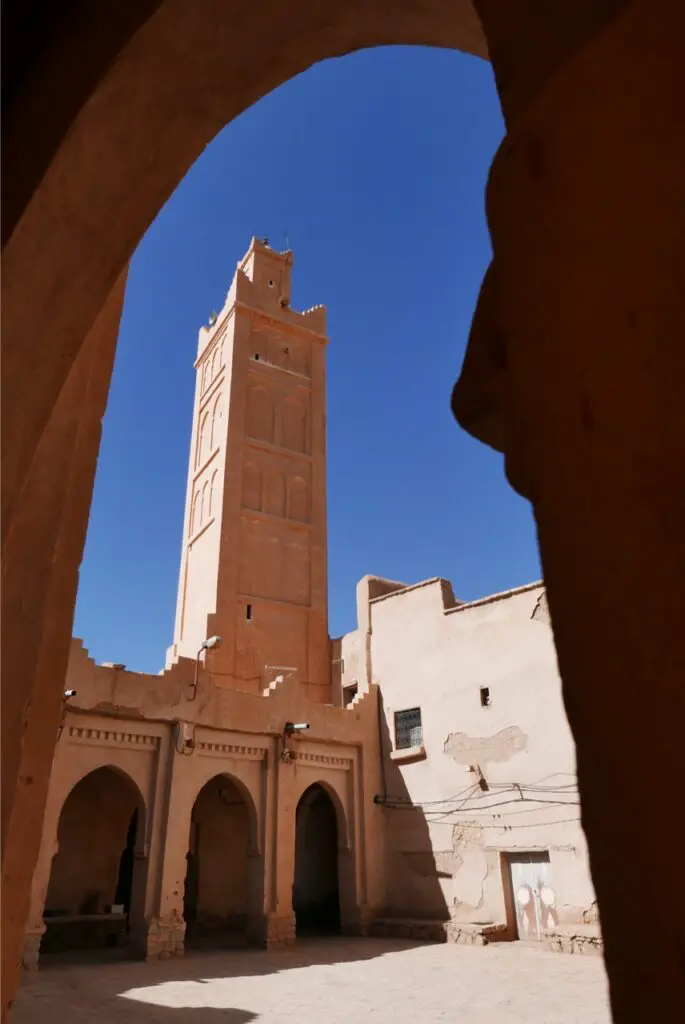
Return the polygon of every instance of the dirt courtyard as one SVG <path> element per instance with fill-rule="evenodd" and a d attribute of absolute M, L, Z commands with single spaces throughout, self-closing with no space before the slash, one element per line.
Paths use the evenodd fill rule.
<path fill-rule="evenodd" d="M 50 1020 L 94 1024 L 126 1021 L 130 1024 L 240 1024 L 357 1024 L 368 1015 L 374 1024 L 431 1024 L 438 1021 L 465 1024 L 608 1024 L 610 1017 L 602 958 L 548 953 L 537 947 L 509 943 L 480 948 L 445 945 L 413 945 L 407 942 L 369 939 L 334 939 L 302 943 L 290 950 L 268 952 L 239 950 L 207 954 L 189 954 L 185 959 L 151 964 L 129 962 L 76 965 L 54 964 L 30 975 L 25 973 L 12 1015 L 12 1024 L 44 1024 Z"/>

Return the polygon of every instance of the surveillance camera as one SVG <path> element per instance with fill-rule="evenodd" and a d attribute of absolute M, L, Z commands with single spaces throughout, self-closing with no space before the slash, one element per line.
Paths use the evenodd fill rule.
<path fill-rule="evenodd" d="M 70 690 L 65 690 L 63 695 L 64 699 L 68 700 L 76 696 L 77 692 L 75 689 L 68 689 Z"/>

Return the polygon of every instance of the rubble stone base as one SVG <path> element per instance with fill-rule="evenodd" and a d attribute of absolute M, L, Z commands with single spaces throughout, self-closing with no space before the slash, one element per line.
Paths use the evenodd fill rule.
<path fill-rule="evenodd" d="M 27 970 L 34 971 L 38 970 L 39 966 L 40 948 L 42 938 L 45 930 L 45 925 L 43 927 L 34 931 L 25 933 L 22 954 L 22 967 Z"/>
<path fill-rule="evenodd" d="M 602 956 L 604 951 L 602 936 L 597 927 L 580 925 L 575 928 L 568 926 L 558 930 L 543 933 L 542 941 L 546 950 L 553 952 L 572 954 Z"/>
<path fill-rule="evenodd" d="M 183 956 L 185 952 L 185 922 L 178 914 L 168 918 L 154 918 L 149 921 L 146 936 L 137 936 L 134 940 L 136 945 L 144 947 L 146 959 L 150 960 L 159 959 L 163 960 Z"/>
<path fill-rule="evenodd" d="M 263 944 L 267 949 L 271 949 L 294 945 L 296 937 L 296 923 L 294 914 L 279 916 L 270 914 L 265 917 L 264 926 L 264 935 Z"/>

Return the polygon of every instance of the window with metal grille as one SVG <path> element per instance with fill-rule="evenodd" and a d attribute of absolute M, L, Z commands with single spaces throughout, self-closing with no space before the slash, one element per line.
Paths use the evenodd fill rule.
<path fill-rule="evenodd" d="M 395 723 L 395 749 L 403 749 L 421 746 L 423 741 L 422 734 L 421 708 L 415 708 L 407 710 L 396 712 L 394 717 Z"/>

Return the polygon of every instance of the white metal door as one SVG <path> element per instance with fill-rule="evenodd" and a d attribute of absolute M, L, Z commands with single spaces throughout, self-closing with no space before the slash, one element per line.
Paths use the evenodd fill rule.
<path fill-rule="evenodd" d="M 518 934 L 520 939 L 540 941 L 542 932 L 553 927 L 557 921 L 555 892 L 552 884 L 549 854 L 544 851 L 509 855 L 509 861 L 512 891 L 515 909 Z"/>

